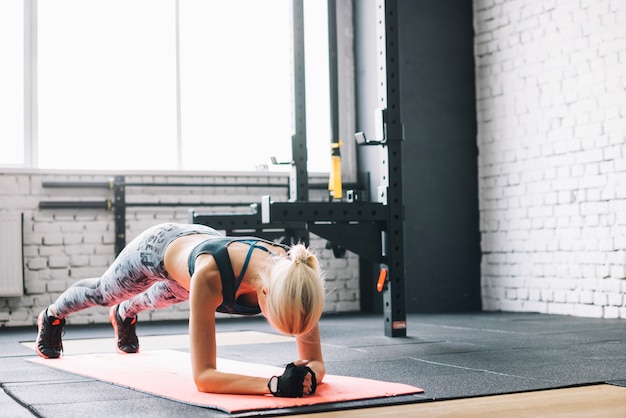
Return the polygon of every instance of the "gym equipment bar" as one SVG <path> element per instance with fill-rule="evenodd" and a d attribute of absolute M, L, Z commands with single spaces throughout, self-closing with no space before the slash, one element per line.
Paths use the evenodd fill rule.
<path fill-rule="evenodd" d="M 40 209 L 99 209 L 110 210 L 117 205 L 112 199 L 107 199 L 103 201 L 41 201 L 38 205 Z M 231 203 L 219 202 L 212 203 L 204 202 L 133 202 L 127 202 L 122 205 L 128 208 L 133 207 L 220 207 L 228 207 L 249 206 L 257 204 L 256 202 L 244 203 L 246 202 L 235 202 Z"/>
<path fill-rule="evenodd" d="M 118 176 L 108 181 L 66 182 L 42 181 L 43 187 L 100 188 L 112 189 L 114 193 L 113 199 L 107 199 L 100 201 L 39 201 L 39 209 L 90 209 L 113 210 L 115 225 L 115 255 L 119 254 L 126 245 L 125 228 L 125 222 L 126 208 L 139 207 L 232 207 L 247 206 L 251 208 L 252 215 L 244 214 L 244 216 L 254 216 L 258 203 L 232 202 L 126 202 L 126 186 L 132 186 L 149 187 L 153 186 L 190 187 L 219 186 L 242 187 L 259 187 L 270 188 L 275 187 L 284 189 L 287 185 L 264 184 L 254 183 L 211 184 L 199 183 L 126 183 L 124 176 Z M 273 238 L 276 234 L 269 233 L 264 234 Z M 247 221 L 240 228 L 248 228 Z"/>
<path fill-rule="evenodd" d="M 42 181 L 42 187 L 51 188 L 103 188 L 113 190 L 115 186 L 136 187 L 236 187 L 259 188 L 285 188 L 289 186 L 288 183 L 283 184 L 269 183 L 180 183 L 135 182 L 118 182 L 112 179 L 108 181 Z M 322 185 L 317 186 L 322 188 Z"/>

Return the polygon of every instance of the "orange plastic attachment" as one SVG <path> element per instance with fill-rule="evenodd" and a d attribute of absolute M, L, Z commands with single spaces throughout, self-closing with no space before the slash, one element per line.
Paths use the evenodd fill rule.
<path fill-rule="evenodd" d="M 383 291 L 387 276 L 387 269 L 385 268 L 381 268 L 379 275 L 379 277 L 377 283 L 377 288 L 378 292 L 382 292 Z"/>

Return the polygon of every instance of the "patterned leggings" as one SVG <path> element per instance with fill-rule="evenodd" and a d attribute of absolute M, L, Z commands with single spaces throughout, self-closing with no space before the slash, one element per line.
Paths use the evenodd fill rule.
<path fill-rule="evenodd" d="M 94 306 L 112 306 L 120 303 L 120 312 L 129 318 L 142 311 L 149 309 L 159 309 L 188 300 L 189 292 L 170 277 L 164 267 L 164 252 L 169 243 L 178 237 L 195 234 L 223 235 L 208 226 L 168 223 L 155 226 L 143 232 L 129 243 L 101 277 L 80 280 L 67 289 L 51 306 L 58 317 L 63 318 L 75 312 Z"/>

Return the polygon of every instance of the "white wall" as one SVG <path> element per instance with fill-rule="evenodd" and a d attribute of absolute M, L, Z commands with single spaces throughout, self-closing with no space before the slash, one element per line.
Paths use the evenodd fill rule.
<path fill-rule="evenodd" d="M 626 1 L 616 0 L 474 0 L 474 6 L 480 205 L 483 259 L 482 264 L 483 305 L 486 310 L 527 311 L 607 318 L 626 317 Z"/>
<path fill-rule="evenodd" d="M 26 291 L 23 297 L 0 297 L 0 326 L 34 325 L 40 311 L 54 300 L 66 288 L 79 279 L 100 276 L 114 259 L 114 220 L 112 211 L 93 209 L 38 209 L 39 201 L 102 201 L 113 196 L 113 192 L 106 189 L 43 188 L 42 181 L 106 181 L 120 174 L 94 173 L 47 172 L 16 170 L 0 171 L 0 213 L 24 213 L 24 279 Z M 271 195 L 274 201 L 286 201 L 286 189 L 279 194 L 275 188 L 188 188 L 128 187 L 126 191 L 126 202 L 260 202 L 262 195 Z M 311 245 L 315 250 L 327 275 L 327 294 L 325 312 L 359 311 L 358 257 L 350 252 L 344 259 L 335 259 L 330 250 L 325 250 L 325 240 L 312 236 Z M 131 173 L 126 175 L 126 182 L 227 183 L 287 183 L 287 173 L 255 173 L 243 175 L 213 175 L 158 173 Z M 145 208 L 128 208 L 126 212 L 127 242 L 147 227 L 162 222 L 188 222 L 188 208 L 183 207 Z M 188 318 L 188 304 L 184 303 L 163 310 L 140 313 L 140 321 Z M 68 323 L 107 323 L 107 308 L 94 307 L 68 317 Z M 217 208 L 197 207 L 198 212 L 231 213 L 235 211 L 248 212 L 248 208 Z M 312 190 L 311 200 L 326 199 L 326 192 Z M 311 180 L 322 183 L 326 178 L 318 177 Z"/>

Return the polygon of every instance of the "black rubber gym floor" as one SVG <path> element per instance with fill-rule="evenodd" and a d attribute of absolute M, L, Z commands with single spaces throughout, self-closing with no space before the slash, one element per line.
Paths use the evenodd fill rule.
<path fill-rule="evenodd" d="M 601 383 L 626 386 L 626 319 L 595 319 L 526 313 L 412 314 L 408 316 L 407 338 L 389 338 L 384 336 L 382 316 L 357 314 L 325 315 L 320 323 L 324 354 L 328 373 L 410 384 L 425 389 L 423 394 L 411 397 L 410 402 L 425 402 Z M 187 405 L 30 363 L 26 359 L 37 355 L 21 342 L 34 340 L 37 331 L 34 327 L 0 328 L 0 382 L 4 391 L 0 392 L 0 415 L 8 417 L 124 417 L 229 416 L 222 412 Z M 284 358 L 296 358 L 294 343 L 247 344 L 218 347 L 218 357 L 279 366 L 284 364 Z M 273 332 L 262 318 L 238 318 L 234 319 L 218 319 L 218 332 L 246 330 Z M 110 337 L 114 334 L 109 324 L 87 326 L 67 325 L 64 340 Z M 139 323 L 138 336 L 183 334 L 188 330 L 184 321 L 153 323 Z M 375 406 L 376 402 L 364 402 L 348 405 L 353 408 Z"/>

